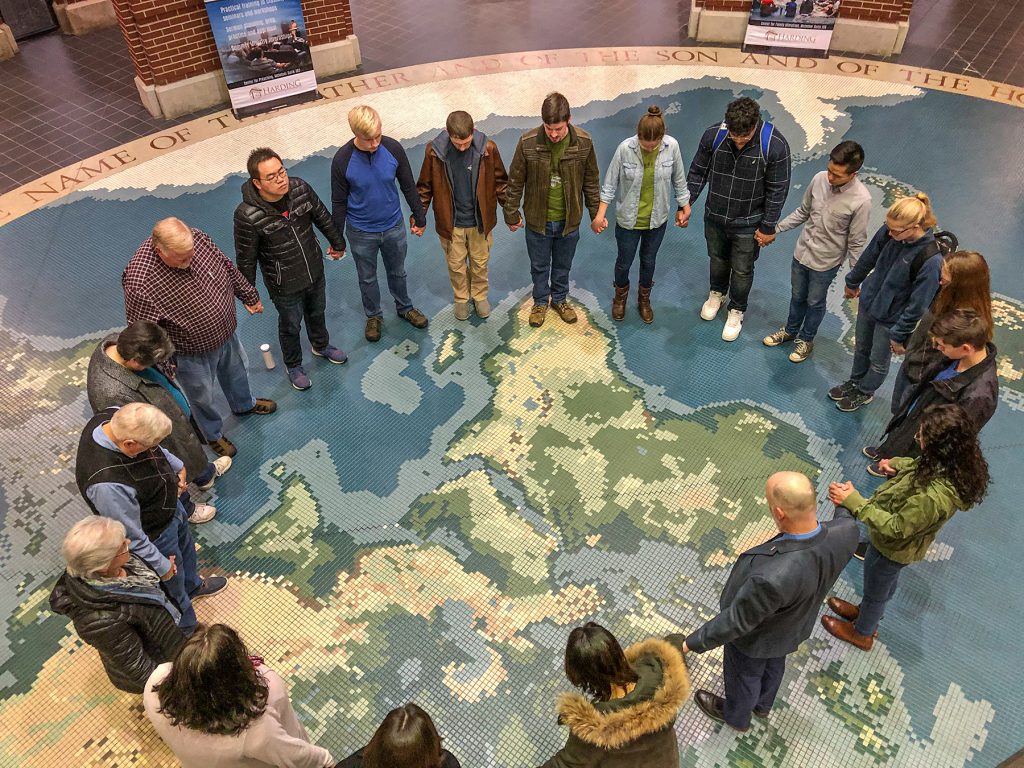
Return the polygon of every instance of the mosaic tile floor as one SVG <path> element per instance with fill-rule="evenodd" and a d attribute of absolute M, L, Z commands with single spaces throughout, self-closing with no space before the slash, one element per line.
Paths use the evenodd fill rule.
<path fill-rule="evenodd" d="M 849 371 L 852 308 L 834 289 L 813 359 L 797 367 L 759 341 L 784 319 L 793 232 L 762 253 L 743 336 L 731 346 L 719 341 L 720 323 L 699 321 L 707 270 L 698 205 L 691 228 L 670 232 L 662 249 L 654 293 L 655 325 L 643 326 L 632 307 L 621 324 L 608 319 L 614 238 L 583 233 L 572 276 L 582 320 L 568 327 L 554 317 L 540 330 L 527 326 L 529 274 L 521 235 L 497 231 L 491 263 L 493 316 L 457 323 L 434 230 L 411 242 L 408 267 L 413 298 L 432 320 L 428 331 L 416 331 L 388 314 L 382 343 L 366 345 L 352 260 L 328 265 L 329 327 L 352 359 L 344 369 L 312 364 L 313 389 L 293 392 L 281 372 L 261 369 L 257 345 L 275 341 L 275 313 L 239 318 L 257 392 L 280 400 L 275 417 L 228 424 L 240 453 L 211 496 L 220 509 L 216 521 L 197 529 L 203 564 L 232 576 L 226 592 L 198 605 L 201 620 L 230 622 L 290 682 L 294 704 L 312 737 L 339 758 L 365 742 L 386 710 L 413 699 L 433 713 L 449 749 L 469 766 L 536 766 L 562 745 L 553 698 L 568 687 L 561 669 L 565 637 L 571 626 L 595 618 L 626 642 L 693 627 L 712 614 L 733 557 L 771 531 L 761 495 L 765 476 L 779 468 L 808 472 L 822 490 L 841 477 L 872 489 L 859 450 L 886 422 L 887 396 L 852 415 L 840 414 L 823 393 Z M 648 103 L 661 104 L 688 160 L 700 133 L 738 92 L 756 97 L 795 149 L 790 211 L 831 146 L 845 137 L 860 140 L 869 154 L 864 176 L 876 199 L 876 225 L 894 195 L 921 188 L 932 194 L 942 225 L 987 256 L 993 269 L 1003 402 L 982 438 L 996 481 L 985 504 L 948 524 L 927 560 L 906 571 L 873 653 L 854 651 L 818 631 L 791 660 L 776 713 L 741 736 L 713 725 L 688 702 L 676 723 L 685 766 L 896 766 L 930 768 L 994 765 L 1020 747 L 1024 709 L 1018 683 L 1024 570 L 1015 545 L 1024 531 L 1012 484 L 1024 426 L 1024 279 L 1019 268 L 1024 130 L 1019 111 L 1003 105 L 888 82 L 709 66 L 698 71 L 652 65 L 572 68 L 475 76 L 375 94 L 365 99 L 384 114 L 385 132 L 405 142 L 415 167 L 450 109 L 467 108 L 510 160 L 518 132 L 534 125 L 542 95 L 556 86 L 569 96 L 575 122 L 593 133 L 602 167 Z M 129 168 L 0 227 L 0 586 L 5 629 L 0 635 L 0 766 L 172 766 L 173 759 L 148 727 L 136 698 L 111 688 L 96 657 L 47 606 L 63 532 L 86 511 L 73 484 L 73 447 L 85 417 L 84 366 L 98 338 L 123 324 L 119 272 L 154 220 L 172 213 L 205 230 L 230 253 L 231 218 L 248 149 L 268 143 L 327 198 L 330 155 L 348 136 L 343 115 L 353 102 L 338 101 L 271 118 Z M 690 657 L 694 684 L 720 690 L 721 654 Z M 849 599 L 860 590 L 861 564 L 853 562 L 837 587 Z"/>

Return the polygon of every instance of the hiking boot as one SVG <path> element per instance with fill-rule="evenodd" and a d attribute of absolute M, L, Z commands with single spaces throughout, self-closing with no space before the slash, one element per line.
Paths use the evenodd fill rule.
<path fill-rule="evenodd" d="M 744 312 L 732 309 L 728 311 L 727 320 L 722 332 L 722 340 L 729 342 L 734 341 L 739 335 L 741 331 Z"/>
<path fill-rule="evenodd" d="M 202 584 L 196 592 L 190 595 L 192 601 L 211 596 L 223 590 L 227 584 L 227 578 L 220 576 L 208 576 L 202 579 Z"/>
<path fill-rule="evenodd" d="M 312 355 L 323 358 L 334 364 L 338 365 L 345 364 L 348 359 L 346 354 L 340 349 L 332 345 L 328 345 L 320 349 L 312 348 Z"/>
<path fill-rule="evenodd" d="M 246 411 L 235 414 L 238 415 L 268 415 L 274 413 L 277 409 L 276 401 L 264 398 L 256 398 L 254 406 Z"/>
<path fill-rule="evenodd" d="M 212 488 L 216 479 L 224 474 L 232 466 L 232 459 L 230 455 L 223 455 L 213 461 L 214 472 L 210 479 L 205 483 L 195 485 L 199 490 L 206 491 Z"/>
<path fill-rule="evenodd" d="M 836 403 L 836 407 L 843 412 L 852 412 L 869 403 L 873 400 L 873 394 L 866 394 L 855 388 L 852 393 L 843 398 Z"/>
<path fill-rule="evenodd" d="M 214 518 L 216 513 L 216 508 L 208 504 L 195 504 L 194 509 L 188 518 L 190 523 L 197 524 L 202 524 L 208 522 Z"/>
<path fill-rule="evenodd" d="M 709 292 L 708 298 L 704 303 L 700 311 L 700 315 L 702 319 L 708 321 L 714 319 L 725 299 L 725 294 L 713 290 Z"/>
<path fill-rule="evenodd" d="M 764 337 L 762 341 L 765 346 L 774 347 L 789 342 L 796 338 L 796 334 L 789 334 L 784 327 L 777 331 Z"/>
<path fill-rule="evenodd" d="M 421 312 L 415 308 L 411 308 L 406 312 L 400 315 L 400 317 L 408 322 L 414 327 L 420 329 L 426 328 L 428 325 L 428 318 Z"/>
<path fill-rule="evenodd" d="M 654 316 L 650 301 L 650 296 L 653 285 L 645 288 L 641 285 L 638 289 L 638 311 L 644 323 L 649 324 L 653 322 Z"/>
<path fill-rule="evenodd" d="M 561 303 L 552 304 L 553 308 L 563 321 L 569 324 L 576 323 L 577 321 L 577 314 L 567 299 Z"/>
<path fill-rule="evenodd" d="M 536 328 L 541 327 L 544 323 L 548 307 L 548 304 L 535 304 L 532 309 L 529 316 L 529 325 Z"/>
<path fill-rule="evenodd" d="M 302 366 L 296 366 L 287 369 L 287 375 L 292 387 L 297 390 L 301 391 L 308 390 L 311 386 L 311 381 Z"/>
<path fill-rule="evenodd" d="M 468 319 L 470 314 L 470 310 L 468 302 L 462 302 L 456 301 L 454 304 L 454 315 L 457 320 L 464 321 Z"/>
<path fill-rule="evenodd" d="M 857 391 L 856 384 L 851 381 L 848 381 L 832 388 L 828 392 L 828 397 L 834 401 L 839 401 L 856 391 Z"/>
<path fill-rule="evenodd" d="M 629 290 L 629 285 L 623 286 L 618 286 L 613 284 L 614 294 L 612 305 L 611 316 L 614 321 L 620 321 L 624 319 Z"/>
<path fill-rule="evenodd" d="M 365 339 L 369 342 L 374 343 L 379 341 L 381 337 L 382 325 L 382 319 L 379 317 L 369 317 L 366 322 L 364 332 Z"/>
<path fill-rule="evenodd" d="M 475 301 L 475 309 L 477 316 L 483 319 L 489 317 L 492 311 L 491 306 L 488 300 L 484 298 Z"/>
<path fill-rule="evenodd" d="M 788 359 L 794 363 L 799 363 L 805 361 L 811 354 L 813 350 L 813 342 L 798 339 L 795 345 L 795 349 L 789 354 Z"/>
<path fill-rule="evenodd" d="M 214 441 L 210 441 L 208 444 L 213 451 L 219 456 L 226 457 L 232 457 L 236 455 L 237 450 L 234 444 L 224 436 Z"/>

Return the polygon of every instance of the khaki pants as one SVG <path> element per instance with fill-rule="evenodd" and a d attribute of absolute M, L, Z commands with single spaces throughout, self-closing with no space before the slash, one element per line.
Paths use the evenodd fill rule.
<path fill-rule="evenodd" d="M 455 302 L 467 303 L 471 297 L 474 301 L 486 300 L 488 291 L 488 279 L 487 268 L 492 240 L 492 235 L 485 236 L 474 227 L 454 227 L 452 240 L 439 239 L 446 258 Z"/>

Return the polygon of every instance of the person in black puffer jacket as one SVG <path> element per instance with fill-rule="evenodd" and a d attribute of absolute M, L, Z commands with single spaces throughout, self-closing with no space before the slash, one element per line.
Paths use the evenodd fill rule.
<path fill-rule="evenodd" d="M 237 268 L 252 284 L 256 285 L 256 264 L 260 265 L 266 288 L 279 313 L 279 339 L 289 379 L 293 387 L 300 390 L 308 389 L 311 383 L 302 365 L 302 351 L 299 336 L 303 317 L 314 354 L 336 364 L 347 362 L 345 353 L 330 344 L 325 318 L 326 303 L 323 253 L 314 230 L 314 224 L 329 241 L 328 256 L 336 260 L 344 255 L 344 240 L 334 223 L 330 213 L 310 185 L 297 177 L 290 178 L 278 155 L 269 148 L 258 148 L 250 154 L 247 165 L 250 178 L 241 186 L 242 201 L 234 212 L 234 236 Z"/>
<path fill-rule="evenodd" d="M 67 534 L 62 547 L 67 569 L 58 580 L 49 598 L 51 609 L 56 613 L 70 617 L 80 638 L 97 650 L 111 683 L 120 690 L 142 694 L 146 681 L 158 665 L 172 659 L 187 639 L 177 625 L 180 611 L 160 587 L 160 579 L 142 560 L 130 554 L 124 526 L 111 518 L 92 516 L 78 522 Z"/>

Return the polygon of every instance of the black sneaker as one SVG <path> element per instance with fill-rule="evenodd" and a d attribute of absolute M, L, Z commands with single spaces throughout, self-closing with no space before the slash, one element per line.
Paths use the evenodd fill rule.
<path fill-rule="evenodd" d="M 856 385 L 851 381 L 847 381 L 847 382 L 832 388 L 828 392 L 828 397 L 834 401 L 839 401 L 856 391 Z"/>
<path fill-rule="evenodd" d="M 203 583 L 196 592 L 190 595 L 190 599 L 193 601 L 213 595 L 223 590 L 227 584 L 227 578 L 220 576 L 208 576 L 203 579 Z"/>
<path fill-rule="evenodd" d="M 854 558 L 864 562 L 868 546 L 867 542 L 860 542 L 857 546 L 854 553 Z"/>
<path fill-rule="evenodd" d="M 873 462 L 877 462 L 882 457 L 877 446 L 865 446 L 862 450 L 863 455 Z"/>
<path fill-rule="evenodd" d="M 866 394 L 855 388 L 853 392 L 835 403 L 837 407 L 840 411 L 847 412 L 852 412 L 869 403 L 873 400 L 873 394 Z"/>

